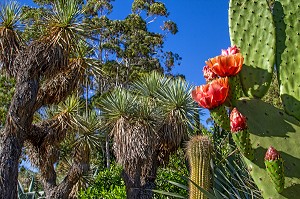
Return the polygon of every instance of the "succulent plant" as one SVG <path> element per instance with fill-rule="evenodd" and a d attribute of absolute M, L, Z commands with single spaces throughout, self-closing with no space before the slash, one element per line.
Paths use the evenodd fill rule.
<path fill-rule="evenodd" d="M 274 147 L 270 146 L 267 151 L 265 155 L 265 163 L 266 169 L 271 179 L 275 186 L 276 190 L 280 193 L 283 191 L 284 187 L 284 182 L 285 178 L 284 177 L 284 173 L 283 160 L 279 153 Z"/>
<path fill-rule="evenodd" d="M 202 188 L 207 191 L 209 191 L 211 184 L 211 171 L 210 164 L 212 151 L 212 147 L 211 142 L 208 136 L 203 136 L 199 135 L 194 137 L 188 142 L 187 147 L 187 156 L 189 161 L 190 167 L 190 180 L 193 182 L 189 182 L 189 198 L 192 199 L 202 199 L 206 198 L 203 192 L 200 191 L 197 186 Z M 195 184 L 197 185 L 196 187 Z"/>
<path fill-rule="evenodd" d="M 250 134 L 248 131 L 246 120 L 246 116 L 245 118 L 235 107 L 231 112 L 230 117 L 230 124 L 232 135 L 232 137 L 238 148 L 243 155 L 250 160 L 253 160 L 254 158 L 254 152 L 251 143 L 250 138 Z"/>
<path fill-rule="evenodd" d="M 222 54 L 205 62 L 214 73 L 223 78 L 228 78 L 229 89 L 226 100 L 212 108 L 203 106 L 210 109 L 212 117 L 218 125 L 225 129 L 228 120 L 226 110 L 230 110 L 236 107 L 247 119 L 247 128 L 240 128 L 236 126 L 239 122 L 232 123 L 233 138 L 238 148 L 245 157 L 244 159 L 254 180 L 261 192 L 264 198 L 293 198 L 300 194 L 300 147 L 299 143 L 300 123 L 300 51 L 300 25 L 299 21 L 300 15 L 300 0 L 275 0 L 271 5 L 269 0 L 230 0 L 229 9 L 229 20 L 230 38 L 232 47 L 222 51 Z M 285 169 L 285 176 L 282 175 L 272 188 L 272 182 L 264 165 L 265 154 L 270 145 L 281 151 Z M 275 65 L 278 78 L 278 83 L 284 110 L 279 109 L 260 100 L 267 92 L 271 83 Z M 206 90 L 198 89 L 195 101 L 205 96 L 205 100 L 209 98 L 208 94 L 221 93 L 220 87 L 213 87 L 213 92 L 200 93 Z M 217 78 L 208 83 L 204 88 L 212 86 L 212 82 L 221 79 Z M 246 120 L 240 117 L 240 122 Z M 270 163 L 266 163 L 270 169 Z"/>

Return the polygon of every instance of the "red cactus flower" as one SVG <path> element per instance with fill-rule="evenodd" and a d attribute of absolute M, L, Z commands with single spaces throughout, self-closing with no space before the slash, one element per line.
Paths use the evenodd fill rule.
<path fill-rule="evenodd" d="M 197 86 L 192 92 L 192 97 L 201 107 L 211 109 L 216 107 L 224 103 L 228 95 L 229 87 L 228 82 L 228 78 L 226 77 L 227 78 L 222 78 L 216 79 L 212 81 L 205 85 Z"/>
<path fill-rule="evenodd" d="M 272 161 L 276 160 L 280 158 L 280 154 L 279 153 L 274 147 L 270 146 L 267 151 L 265 155 L 265 160 Z"/>
<path fill-rule="evenodd" d="M 219 76 L 213 72 L 210 68 L 210 67 L 206 65 L 206 66 L 203 67 L 203 72 L 205 80 L 208 82 L 212 80 L 217 78 Z"/>
<path fill-rule="evenodd" d="M 240 49 L 235 45 L 231 47 L 230 47 L 226 50 L 222 49 L 222 54 L 220 54 L 224 56 L 236 54 L 240 52 Z"/>
<path fill-rule="evenodd" d="M 246 129 L 247 128 L 246 117 L 241 114 L 235 107 L 231 112 L 230 117 L 230 123 L 231 131 L 234 132 L 235 132 Z"/>
<path fill-rule="evenodd" d="M 206 61 L 206 64 L 210 67 L 212 71 L 221 77 L 232 76 L 234 76 L 240 72 L 242 68 L 244 59 L 240 52 L 235 54 L 227 55 L 226 56 L 224 55 L 217 56 Z"/>

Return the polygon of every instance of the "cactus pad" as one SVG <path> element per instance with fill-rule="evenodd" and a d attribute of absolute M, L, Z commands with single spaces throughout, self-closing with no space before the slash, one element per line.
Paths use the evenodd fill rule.
<path fill-rule="evenodd" d="M 300 147 L 299 142 L 300 126 L 300 122 L 295 119 L 295 118 L 288 115 L 282 110 L 276 108 L 258 99 L 245 99 L 238 100 L 237 106 L 240 112 L 248 118 L 247 122 L 250 134 L 250 138 L 254 149 L 254 160 L 252 161 L 244 159 L 250 171 L 250 173 L 258 187 L 261 191 L 264 198 L 280 199 L 287 198 L 293 198 L 300 195 Z M 285 184 L 282 193 L 278 193 L 274 186 L 270 186 L 272 183 L 265 169 L 264 161 L 264 157 L 267 150 L 272 144 L 280 153 L 284 160 Z"/>
<path fill-rule="evenodd" d="M 274 21 L 276 26 L 276 49 L 277 47 L 276 61 L 277 71 L 279 71 L 278 75 L 280 87 L 280 93 L 285 111 L 290 115 L 295 117 L 300 120 L 300 67 L 300 55 L 299 51 L 300 47 L 300 0 L 281 0 L 275 2 L 273 10 Z"/>
<path fill-rule="evenodd" d="M 230 0 L 229 17 L 229 25 L 231 44 L 239 47 L 241 52 L 244 57 L 244 63 L 243 68 L 240 73 L 241 81 L 244 92 L 247 96 L 260 98 L 264 96 L 268 89 L 272 78 L 272 72 L 274 67 L 275 57 L 275 28 L 273 23 L 272 16 L 267 1 L 263 0 Z"/>
<path fill-rule="evenodd" d="M 232 137 L 238 148 L 243 155 L 250 160 L 253 160 L 254 158 L 254 153 L 249 136 L 250 136 L 248 129 L 245 129 L 240 131 L 234 132 L 232 132 Z"/>
<path fill-rule="evenodd" d="M 280 193 L 283 191 L 284 187 L 284 169 L 283 160 L 277 150 L 271 146 L 270 146 L 265 156 L 265 162 L 266 170 L 268 173 L 275 186 L 275 189 Z"/>
<path fill-rule="evenodd" d="M 229 131 L 230 129 L 230 122 L 228 114 L 226 108 L 224 104 L 221 105 L 215 108 L 211 109 L 210 108 L 210 113 L 211 117 L 218 126 L 224 129 Z"/>

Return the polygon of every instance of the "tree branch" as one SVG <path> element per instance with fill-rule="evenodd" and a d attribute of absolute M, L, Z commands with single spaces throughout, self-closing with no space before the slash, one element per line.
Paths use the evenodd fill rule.
<path fill-rule="evenodd" d="M 81 65 L 81 62 L 79 62 L 73 61 L 69 66 L 67 70 L 57 74 L 57 75 L 51 78 L 46 80 L 41 86 L 38 92 L 37 101 L 35 105 L 35 110 L 37 110 L 41 107 L 45 105 L 56 104 L 64 100 L 75 90 L 82 79 L 84 71 L 84 69 Z"/>

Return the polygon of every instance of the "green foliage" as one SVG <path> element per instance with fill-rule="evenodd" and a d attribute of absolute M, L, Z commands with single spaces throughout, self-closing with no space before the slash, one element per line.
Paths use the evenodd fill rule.
<path fill-rule="evenodd" d="M 187 181 L 181 177 L 184 176 L 188 176 L 187 159 L 186 161 L 184 150 L 182 149 L 178 149 L 170 158 L 169 163 L 164 167 L 159 168 L 157 173 L 157 177 L 155 182 L 156 184 L 156 189 L 162 190 L 166 192 L 172 193 L 176 193 L 183 196 L 187 196 L 188 195 L 188 191 L 177 186 L 173 184 L 169 183 L 169 181 L 175 182 L 183 185 L 187 186 Z M 168 197 L 164 195 L 156 193 L 155 192 L 154 197 L 156 199 L 167 199 Z"/>
<path fill-rule="evenodd" d="M 2 75 L 0 75 L 0 113 L 0 127 L 5 125 L 6 115 L 12 98 L 15 88 L 14 89 L 15 81 L 16 80 L 8 78 Z"/>
<path fill-rule="evenodd" d="M 125 186 L 121 176 L 122 167 L 114 165 L 109 169 L 106 169 L 102 171 L 101 171 L 96 175 L 95 180 L 92 185 L 85 190 L 81 190 L 78 196 L 78 198 L 83 199 L 96 199 L 100 198 L 107 199 L 122 199 L 126 198 L 126 195 Z"/>

